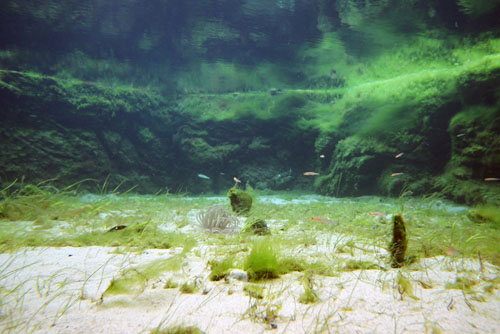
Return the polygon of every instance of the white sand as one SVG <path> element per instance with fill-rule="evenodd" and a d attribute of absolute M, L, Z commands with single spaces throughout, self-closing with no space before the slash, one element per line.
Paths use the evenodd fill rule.
<path fill-rule="evenodd" d="M 305 305 L 297 302 L 303 290 L 302 284 L 303 274 L 293 273 L 262 284 L 266 286 L 264 299 L 252 299 L 243 292 L 243 283 L 236 281 L 209 282 L 208 277 L 207 255 L 199 245 L 197 252 L 191 252 L 182 271 L 175 273 L 166 273 L 159 278 L 149 282 L 142 292 L 132 295 L 106 296 L 100 299 L 113 277 L 118 277 L 123 270 L 160 258 L 167 258 L 174 255 L 174 250 L 153 250 L 137 254 L 114 254 L 113 248 L 95 247 L 73 248 L 69 247 L 25 249 L 12 254 L 0 254 L 0 332 L 6 333 L 147 333 L 161 324 L 163 328 L 177 324 L 194 325 L 207 333 L 260 333 L 265 332 L 290 333 L 500 333 L 499 269 L 486 263 L 481 274 L 479 263 L 447 258 L 426 259 L 400 272 L 412 282 L 415 300 L 399 289 L 396 280 L 399 269 L 345 272 L 336 277 L 314 277 L 314 286 L 320 298 L 318 303 Z M 196 282 L 199 288 L 195 294 L 181 294 L 178 289 L 162 289 L 168 277 L 181 282 L 190 281 Z M 455 282 L 457 275 L 478 281 L 469 294 L 455 289 L 446 289 L 444 284 Z M 490 284 L 496 284 L 496 288 L 488 289 Z"/>

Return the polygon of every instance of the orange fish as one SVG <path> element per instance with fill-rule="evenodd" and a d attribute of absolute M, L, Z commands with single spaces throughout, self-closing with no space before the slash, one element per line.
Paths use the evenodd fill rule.
<path fill-rule="evenodd" d="M 403 156 L 404 154 L 404 152 L 402 152 L 398 154 L 394 157 L 397 159 Z"/>
<path fill-rule="evenodd" d="M 397 173 L 393 173 L 390 175 L 391 177 L 395 176 L 399 176 L 405 174 L 401 172 L 395 172 Z"/>
<path fill-rule="evenodd" d="M 387 215 L 383 213 L 378 211 L 374 211 L 376 212 L 372 212 L 368 213 L 372 216 L 379 217 L 384 217 Z"/>
<path fill-rule="evenodd" d="M 311 220 L 313 221 L 325 223 L 335 223 L 335 222 L 326 218 L 314 217 L 312 217 Z"/>
<path fill-rule="evenodd" d="M 233 180 L 237 183 L 241 183 L 241 179 L 240 181 L 237 177 L 233 177 Z"/>
<path fill-rule="evenodd" d="M 492 177 L 488 177 L 490 178 L 484 178 L 484 181 L 500 181 L 500 178 Z"/>
<path fill-rule="evenodd" d="M 307 176 L 315 176 L 320 175 L 319 173 L 315 172 L 304 172 L 304 175 Z"/>

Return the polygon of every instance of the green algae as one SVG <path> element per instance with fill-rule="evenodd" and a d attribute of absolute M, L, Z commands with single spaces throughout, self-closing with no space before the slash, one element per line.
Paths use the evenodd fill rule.
<path fill-rule="evenodd" d="M 234 187 L 228 191 L 227 196 L 229 198 L 232 210 L 234 212 L 239 215 L 248 215 L 252 206 L 253 198 L 248 194 L 242 190 Z"/>

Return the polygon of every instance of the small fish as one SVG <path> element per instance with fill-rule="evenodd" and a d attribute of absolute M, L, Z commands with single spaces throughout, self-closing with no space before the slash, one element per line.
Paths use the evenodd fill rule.
<path fill-rule="evenodd" d="M 313 221 L 325 223 L 335 223 L 335 222 L 329 219 L 325 218 L 316 217 L 312 217 L 311 220 Z"/>
<path fill-rule="evenodd" d="M 209 179 L 211 178 L 203 174 L 199 174 L 197 176 L 200 178 L 205 179 Z"/>
<path fill-rule="evenodd" d="M 373 212 L 368 213 L 372 216 L 379 217 L 385 217 L 386 215 L 387 214 L 377 211 Z"/>
<path fill-rule="evenodd" d="M 233 177 L 233 180 L 237 183 L 241 183 L 241 179 L 240 181 L 237 177 Z"/>
<path fill-rule="evenodd" d="M 326 158 L 325 157 L 324 153 L 323 155 L 322 153 L 319 157 L 322 159 Z"/>
<path fill-rule="evenodd" d="M 116 226 L 115 226 L 109 229 L 108 232 L 111 232 L 121 230 L 126 228 L 128 226 L 124 225 L 118 225 Z"/>
<path fill-rule="evenodd" d="M 404 173 L 400 172 L 395 172 L 397 173 L 393 173 L 389 176 L 393 177 L 396 176 L 404 175 Z"/>
<path fill-rule="evenodd" d="M 403 156 L 404 154 L 404 152 L 402 152 L 398 154 L 394 157 L 397 159 Z"/>
<path fill-rule="evenodd" d="M 500 178 L 492 177 L 487 177 L 489 178 L 484 178 L 484 181 L 500 181 Z"/>
<path fill-rule="evenodd" d="M 304 175 L 307 176 L 315 176 L 320 175 L 319 173 L 315 172 L 304 172 Z"/>
<path fill-rule="evenodd" d="M 456 137 L 461 137 L 467 135 L 464 133 L 459 133 L 461 134 L 457 134 Z"/>
<path fill-rule="evenodd" d="M 225 175 L 225 173 L 223 172 L 218 173 L 221 175 Z"/>

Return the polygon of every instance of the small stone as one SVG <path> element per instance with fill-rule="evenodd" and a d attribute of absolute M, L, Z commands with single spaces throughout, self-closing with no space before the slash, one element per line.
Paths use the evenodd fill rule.
<path fill-rule="evenodd" d="M 234 279 L 241 281 L 247 282 L 248 280 L 248 275 L 245 271 L 238 269 L 234 269 L 230 271 L 229 276 Z"/>

